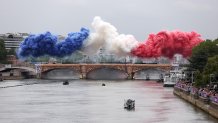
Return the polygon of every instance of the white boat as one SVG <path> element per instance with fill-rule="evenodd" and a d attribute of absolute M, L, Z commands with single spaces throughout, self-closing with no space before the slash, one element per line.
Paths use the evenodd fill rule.
<path fill-rule="evenodd" d="M 172 81 L 171 77 L 169 76 L 164 76 L 164 82 L 163 86 L 166 87 L 174 87 L 174 86 L 176 82 Z"/>
<path fill-rule="evenodd" d="M 180 77 L 181 79 L 181 72 L 179 71 L 170 71 L 170 74 L 164 76 L 164 82 L 163 86 L 166 87 L 174 87 L 174 86 L 179 79 Z"/>

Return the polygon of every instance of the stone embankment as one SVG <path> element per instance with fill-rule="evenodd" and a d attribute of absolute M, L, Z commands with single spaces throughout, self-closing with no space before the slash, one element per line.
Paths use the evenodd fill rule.
<path fill-rule="evenodd" d="M 210 96 L 205 97 L 201 95 L 199 95 L 199 92 L 194 93 L 191 88 L 189 88 L 187 89 L 176 86 L 175 85 L 173 93 L 179 97 L 187 101 L 197 107 L 201 109 L 211 115 L 217 118 L 218 118 L 218 105 L 216 97 L 214 100 L 214 97 Z"/>

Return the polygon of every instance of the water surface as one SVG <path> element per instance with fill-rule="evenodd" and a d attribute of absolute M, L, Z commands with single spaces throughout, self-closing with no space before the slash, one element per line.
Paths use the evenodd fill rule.
<path fill-rule="evenodd" d="M 28 83 L 30 84 L 35 83 L 39 83 L 37 84 L 20 86 L 14 87 L 0 88 L 0 123 L 176 123 L 214 123 L 218 122 L 217 120 L 174 95 L 173 94 L 173 88 L 164 88 L 161 83 L 157 83 L 153 81 L 107 81 L 99 80 L 95 81 L 77 80 L 71 80 L 69 85 L 62 85 L 62 82 L 58 80 L 28 80 L 23 81 L 9 81 L 0 83 L 0 87 L 6 87 L 10 85 L 20 85 Z M 134 111 L 128 111 L 123 108 L 124 100 L 130 98 L 136 100 L 136 107 Z M 106 86 L 101 86 L 102 82 L 106 84 Z"/>

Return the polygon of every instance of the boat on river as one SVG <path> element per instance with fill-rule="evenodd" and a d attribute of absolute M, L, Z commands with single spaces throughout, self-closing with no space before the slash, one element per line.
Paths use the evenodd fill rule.
<path fill-rule="evenodd" d="M 129 99 L 127 100 L 125 100 L 124 103 L 124 108 L 130 110 L 135 109 L 135 100 Z"/>
<path fill-rule="evenodd" d="M 63 85 L 69 85 L 68 79 L 67 81 L 66 79 L 63 83 Z"/>
<path fill-rule="evenodd" d="M 182 75 L 180 71 L 170 71 L 170 73 L 164 76 L 164 82 L 163 87 L 174 87 L 174 86 L 179 79 L 180 77 L 181 79 Z"/>

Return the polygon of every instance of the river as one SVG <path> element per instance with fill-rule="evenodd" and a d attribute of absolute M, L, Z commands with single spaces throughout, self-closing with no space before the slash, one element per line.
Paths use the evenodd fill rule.
<path fill-rule="evenodd" d="M 217 123 L 218 121 L 212 117 L 188 103 L 179 98 L 173 94 L 173 88 L 166 88 L 162 87 L 162 83 L 157 83 L 153 81 L 149 81 L 137 80 L 133 81 L 125 80 L 120 81 L 110 80 L 94 80 L 90 81 L 84 80 L 71 80 L 69 85 L 62 85 L 62 82 L 58 80 L 25 80 L 21 81 L 17 80 L 0 82 L 0 123 L 176 123 Z M 136 100 L 136 106 L 135 110 L 131 111 L 126 110 L 123 108 L 124 100 L 129 98 Z M 101 86 L 103 82 L 107 86 Z M 18 85 L 20 86 L 13 86 Z"/>

